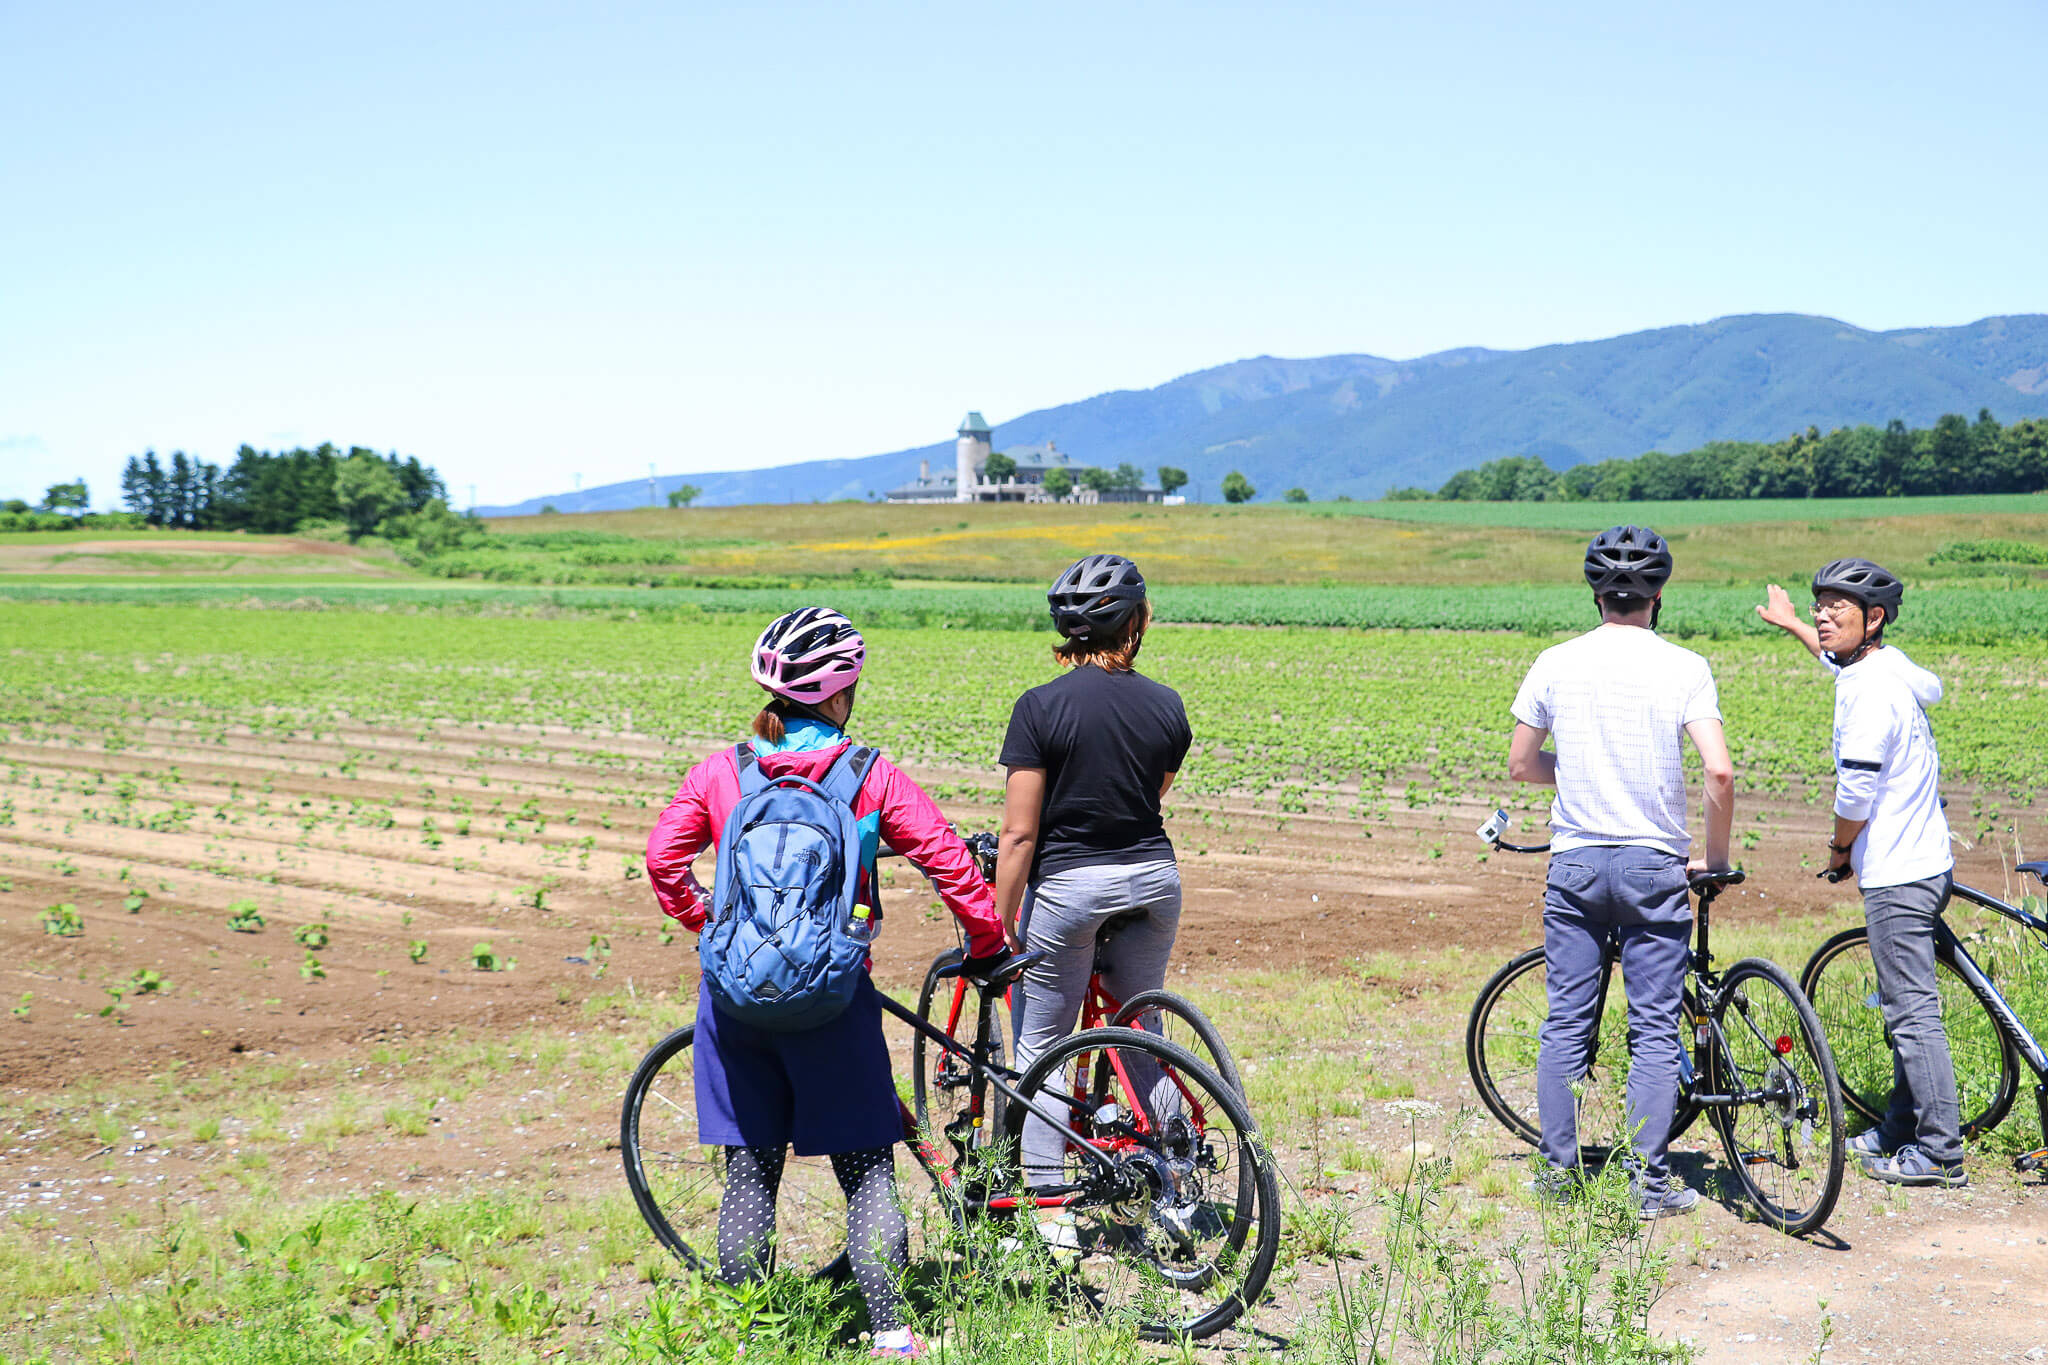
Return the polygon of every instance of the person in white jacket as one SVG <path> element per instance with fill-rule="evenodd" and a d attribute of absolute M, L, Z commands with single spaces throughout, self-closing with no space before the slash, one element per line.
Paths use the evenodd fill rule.
<path fill-rule="evenodd" d="M 1857 876 L 1863 891 L 1871 954 L 1894 1056 L 1894 1084 L 1887 1115 L 1876 1127 L 1849 1142 L 1866 1175 L 1888 1183 L 1958 1187 L 1967 1184 L 1953 1065 L 1942 1017 L 1935 963 L 1936 928 L 1952 887 L 1953 857 L 1939 790 L 1939 758 L 1925 709 L 1942 699 L 1941 680 L 1883 641 L 1884 630 L 1899 617 L 1905 585 L 1894 575 L 1867 559 L 1834 560 L 1814 576 L 1813 626 L 1801 620 L 1784 589 L 1772 583 L 1758 615 L 1791 634 L 1837 677 L 1832 743 L 1837 777 L 1828 873 Z"/>

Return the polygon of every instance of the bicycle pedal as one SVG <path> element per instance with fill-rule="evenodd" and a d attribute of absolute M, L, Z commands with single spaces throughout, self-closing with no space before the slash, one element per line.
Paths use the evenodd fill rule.
<path fill-rule="evenodd" d="M 2018 1156 L 2014 1162 L 2015 1169 L 2023 1173 L 2030 1173 L 2048 1168 L 2048 1147 L 2033 1150 Z"/>
<path fill-rule="evenodd" d="M 1778 1159 L 1770 1153 L 1759 1151 L 1750 1151 L 1743 1154 L 1742 1163 L 1747 1167 L 1776 1164 Z"/>

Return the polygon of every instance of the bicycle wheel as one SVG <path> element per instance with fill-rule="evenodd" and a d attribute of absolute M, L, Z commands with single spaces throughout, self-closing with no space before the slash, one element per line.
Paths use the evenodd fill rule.
<path fill-rule="evenodd" d="M 1185 998 L 1165 990 L 1143 991 L 1125 1002 L 1110 1021 L 1111 1026 L 1140 1027 L 1188 1050 L 1242 1097 L 1246 1092 L 1235 1060 L 1215 1025 L 1199 1008 Z"/>
<path fill-rule="evenodd" d="M 1548 1013 L 1547 978 L 1544 950 L 1536 947 L 1510 960 L 1481 989 L 1469 1017 L 1466 1038 L 1468 1069 L 1483 1104 L 1513 1135 L 1534 1146 L 1541 1140 L 1536 1075 L 1541 1030 Z M 1582 1161 L 1602 1162 L 1626 1128 L 1625 1083 L 1629 1054 L 1625 991 L 1611 978 L 1596 1037 L 1593 1064 L 1580 1082 L 1579 1121 Z M 1675 1141 L 1697 1118 L 1700 1110 L 1681 1095 L 1669 1137 Z M 1690 987 L 1683 998 L 1688 1015 L 1694 1011 Z"/>
<path fill-rule="evenodd" d="M 1057 1172 L 1027 1173 L 1027 1187 L 1067 1191 L 1072 1227 L 1058 1232 L 1069 1255 L 1059 1281 L 1100 1315 L 1150 1340 L 1204 1338 L 1224 1329 L 1260 1297 L 1277 1255 L 1280 1234 L 1278 1173 L 1238 1093 L 1186 1050 L 1142 1030 L 1106 1028 L 1075 1033 L 1039 1058 L 1019 1084 L 1020 1093 L 1061 1118 L 1088 1140 L 1089 1153 L 1066 1140 Z M 1008 1114 L 1009 1135 L 1021 1142 L 1026 1112 L 1014 1105 Z"/>
<path fill-rule="evenodd" d="M 718 1269 L 716 1239 L 719 1210 L 725 1188 L 724 1149 L 699 1145 L 692 1048 L 694 1024 L 670 1033 L 645 1055 L 629 1083 L 621 1121 L 621 1148 L 627 1181 L 640 1213 L 659 1241 L 692 1269 L 714 1277 Z M 837 1272 L 846 1243 L 845 1204 L 827 1159 L 788 1155 L 777 1199 L 774 1268 L 804 1274 Z"/>
<path fill-rule="evenodd" d="M 1005 1097 L 992 1086 L 982 1085 L 983 1125 L 977 1131 L 961 1123 L 970 1115 L 975 1085 L 969 1061 L 934 1044 L 922 1034 L 912 1031 L 912 1081 L 914 1113 L 919 1127 L 936 1142 L 954 1134 L 966 1149 L 985 1145 L 1001 1132 Z M 976 1036 L 979 989 L 958 978 L 940 978 L 939 972 L 962 961 L 963 951 L 956 947 L 940 954 L 928 969 L 918 997 L 918 1016 L 960 1043 L 971 1047 Z M 1007 1006 L 1000 1000 L 991 1005 L 995 1013 L 991 1028 L 989 1061 L 999 1069 L 1007 1058 Z"/>
<path fill-rule="evenodd" d="M 1857 927 L 1831 937 L 1812 955 L 1801 976 L 1801 985 L 1818 1014 L 1839 1067 L 1845 1103 L 1870 1124 L 1882 1122 L 1893 1087 L 1893 1055 L 1865 927 Z M 1958 1092 L 1963 1137 L 1973 1140 L 1995 1128 L 2011 1109 L 2019 1086 L 2019 1059 L 1987 1003 L 1957 971 L 1951 949 L 1937 944 L 1936 975 Z"/>
<path fill-rule="evenodd" d="M 1713 1009 L 1715 1089 L 1742 1099 L 1713 1113 L 1735 1176 L 1764 1221 L 1792 1235 L 1823 1226 L 1839 1197 L 1844 1167 L 1844 1119 L 1841 1086 L 1827 1038 L 1813 1006 L 1781 967 L 1761 959 L 1744 959 L 1726 973 Z"/>

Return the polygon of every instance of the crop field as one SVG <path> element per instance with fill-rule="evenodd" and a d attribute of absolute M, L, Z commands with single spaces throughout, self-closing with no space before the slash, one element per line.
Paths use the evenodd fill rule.
<path fill-rule="evenodd" d="M 507 545 L 496 566 L 469 555 L 458 566 L 463 573 L 521 575 L 504 581 L 625 584 L 679 578 L 882 574 L 911 579 L 1043 582 L 1081 554 L 1109 549 L 1128 554 L 1163 584 L 1371 584 L 1428 587 L 1573 583 L 1587 531 L 1622 521 L 1650 524 L 1673 540 L 1683 583 L 1728 585 L 1800 580 L 1824 562 L 1851 552 L 1879 558 L 1913 577 L 1945 545 L 1979 537 L 2048 540 L 2048 498 L 1988 499 L 1816 500 L 1794 515 L 1754 503 L 1618 504 L 1590 514 L 1591 504 L 1438 504 L 1370 503 L 1281 506 L 1082 507 L 1045 505 L 889 506 L 842 504 L 618 512 L 495 520 L 493 528 L 516 535 L 581 532 L 669 545 L 670 553 L 659 563 L 640 550 L 633 564 L 575 564 L 564 554 L 538 578 L 530 551 Z"/>
<path fill-rule="evenodd" d="M 2017 513 L 2048 514 L 2048 495 L 1965 494 L 1915 497 L 1809 498 L 1608 502 L 1384 502 L 1313 505 L 1371 518 L 1434 524 L 1590 531 L 1625 522 L 1688 530 L 1698 526 L 1790 522 L 1829 523 L 1922 516 L 1960 517 L 2005 516 Z"/>
<path fill-rule="evenodd" d="M 771 588 L 652 588 L 509 587 L 445 581 L 437 584 L 0 583 L 0 602 L 280 608 L 298 610 L 337 606 L 375 612 L 525 616 L 583 614 L 689 622 L 754 621 L 822 600 L 847 613 L 865 628 L 946 628 L 958 630 L 1049 633 L 1042 589 L 1018 585 L 878 586 L 832 581 Z M 1504 632 L 1543 636 L 1585 628 L 1593 616 L 1586 592 L 1579 586 L 1424 588 L 1348 586 L 1304 587 L 1167 585 L 1154 591 L 1156 618 L 1168 624 L 1278 626 Z M 1911 618 L 1896 635 L 1901 646 L 1922 648 L 2048 639 L 2048 592 L 2004 580 L 1975 579 L 1914 590 Z M 1672 592 L 1659 626 L 1667 636 L 1712 640 L 1777 639 L 1778 633 L 1755 618 L 1758 589 L 1714 587 Z"/>
<path fill-rule="evenodd" d="M 447 594 L 435 610 L 374 596 L 354 610 L 236 610 L 167 600 L 214 589 L 133 587 L 97 603 L 0 600 L 0 963 L 0 1361 L 727 1361 L 856 1359 L 859 1309 L 786 1282 L 751 1300 L 676 1275 L 626 1200 L 615 1145 L 618 1094 L 639 1052 L 687 1013 L 696 985 L 688 935 L 666 931 L 637 869 L 645 830 L 687 766 L 741 731 L 758 698 L 737 667 L 773 595 L 706 612 L 646 610 L 647 591 L 391 586 L 367 592 Z M 1904 1300 L 1883 1289 L 1885 1258 L 2002 1296 L 2010 1311 L 1941 1326 L 1980 1357 L 2025 1350 L 2048 1276 L 2027 1200 L 1987 1155 L 1977 1196 L 1848 1194 L 1833 1226 L 1870 1268 L 1869 1294 L 1833 1251 L 1763 1235 L 1732 1204 L 1647 1235 L 1547 1218 L 1526 1198 L 1519 1149 L 1473 1111 L 1459 1035 L 1475 987 L 1509 951 L 1537 939 L 1541 861 L 1488 856 L 1468 832 L 1498 800 L 1534 829 L 1541 808 L 1504 781 L 1505 707 L 1542 634 L 1162 625 L 1141 666 L 1184 692 L 1197 736 L 1169 824 L 1189 883 L 1173 979 L 1225 1027 L 1290 1185 L 1282 1270 L 1245 1328 L 1184 1357 L 1081 1328 L 1031 1304 L 924 1303 L 958 1359 L 1031 1365 L 1152 1359 L 1354 1361 L 1378 1333 L 1387 1360 L 1567 1358 L 1594 1339 L 1615 1359 L 1649 1359 L 1690 1339 L 1704 1360 L 1746 1360 L 1743 1335 L 1803 1358 L 1830 1321 L 1837 1352 L 1895 1342 Z M 1722 907 L 1717 951 L 1798 961 L 1856 912 L 1811 872 L 1826 814 L 1828 679 L 1782 641 L 1705 635 L 1742 775 L 1740 845 L 1754 882 Z M 876 628 L 854 730 L 896 756 L 969 829 L 994 824 L 1000 780 L 993 758 L 1012 697 L 1052 672 L 1042 633 L 956 628 Z M 2017 839 L 2035 836 L 2048 730 L 2048 642 L 1907 644 L 1949 683 L 1935 718 L 1968 878 L 1997 890 Z M 919 879 L 892 870 L 876 972 L 900 998 L 953 931 Z M 1703 1125 L 1677 1156 L 1686 1179 L 1726 1201 L 1720 1150 Z M 893 588 L 872 597 L 981 597 L 989 590 Z"/>

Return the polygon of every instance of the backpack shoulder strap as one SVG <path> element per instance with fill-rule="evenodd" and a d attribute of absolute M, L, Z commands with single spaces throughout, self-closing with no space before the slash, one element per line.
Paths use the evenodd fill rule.
<path fill-rule="evenodd" d="M 743 742 L 735 747 L 733 754 L 738 780 L 740 793 L 743 798 L 750 796 L 766 787 L 767 779 L 761 768 L 757 754 L 750 742 Z"/>
<path fill-rule="evenodd" d="M 833 764 L 819 782 L 819 786 L 829 796 L 850 808 L 854 806 L 867 776 L 879 754 L 876 748 L 850 745 Z"/>

